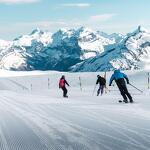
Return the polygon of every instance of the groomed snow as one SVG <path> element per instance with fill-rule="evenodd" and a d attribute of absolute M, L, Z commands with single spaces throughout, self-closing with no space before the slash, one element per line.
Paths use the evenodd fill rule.
<path fill-rule="evenodd" d="M 135 102 L 134 104 L 122 104 L 118 103 L 118 100 L 122 99 L 116 87 L 117 86 L 108 87 L 110 91 L 102 96 L 97 97 L 95 92 L 94 97 L 92 94 L 96 80 L 97 73 L 71 73 L 49 72 L 42 72 L 38 71 L 34 72 L 10 72 L 1 70 L 0 73 L 0 144 L 0 150 L 149 150 L 150 148 L 150 94 L 150 90 L 148 90 L 147 79 L 147 71 L 126 72 L 130 79 L 130 82 L 145 92 L 141 93 L 130 86 L 128 86 L 129 90 L 131 93 Z M 58 81 L 62 74 L 66 74 L 66 78 L 70 85 L 68 88 L 68 92 L 69 98 L 67 99 L 62 98 L 62 92 L 58 87 Z M 80 90 L 79 77 L 81 78 L 82 86 L 82 91 Z M 107 73 L 107 79 L 110 78 L 111 73 Z M 100 73 L 100 75 L 104 75 L 104 73 Z"/>

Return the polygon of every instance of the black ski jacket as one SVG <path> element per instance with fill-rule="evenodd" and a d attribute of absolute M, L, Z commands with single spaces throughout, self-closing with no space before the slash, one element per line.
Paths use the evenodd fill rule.
<path fill-rule="evenodd" d="M 101 85 L 105 85 L 106 83 L 106 79 L 100 76 L 99 76 L 96 82 L 97 85 L 99 83 Z"/>

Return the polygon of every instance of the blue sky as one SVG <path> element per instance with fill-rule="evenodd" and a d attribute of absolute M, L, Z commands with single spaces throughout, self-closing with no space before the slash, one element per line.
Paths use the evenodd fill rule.
<path fill-rule="evenodd" d="M 95 30 L 100 30 L 109 33 L 117 32 L 124 33 L 132 31 L 136 29 L 138 25 L 141 25 L 148 29 L 150 28 L 150 13 L 149 8 L 150 4 L 150 0 L 0 0 L 0 39 L 11 40 L 20 35 L 30 33 L 34 29 L 38 27 L 43 30 L 47 30 L 53 32 L 57 31 L 60 28 L 77 28 L 83 26 L 89 27 Z"/>

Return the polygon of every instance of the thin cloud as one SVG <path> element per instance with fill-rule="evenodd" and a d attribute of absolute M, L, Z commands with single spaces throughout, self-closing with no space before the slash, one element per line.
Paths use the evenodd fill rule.
<path fill-rule="evenodd" d="M 67 24 L 65 22 L 61 21 L 38 21 L 36 22 L 24 22 L 13 24 L 16 26 L 31 27 L 36 27 L 45 28 L 49 28 L 57 26 L 64 26 Z"/>
<path fill-rule="evenodd" d="M 113 13 L 111 14 L 105 14 L 95 15 L 90 17 L 90 20 L 100 22 L 109 20 L 118 14 Z"/>
<path fill-rule="evenodd" d="M 7 4 L 19 4 L 32 3 L 39 2 L 41 0 L 0 0 L 0 3 Z"/>
<path fill-rule="evenodd" d="M 33 29 L 40 28 L 40 29 L 46 31 L 44 30 L 49 31 L 56 31 L 61 28 L 65 28 L 69 25 L 62 21 L 57 20 L 59 21 L 51 21 L 47 20 L 45 21 L 41 21 L 25 22 L 19 22 L 8 24 L 6 23 L 0 24 L 0 39 L 7 39 L 11 40 L 19 36 L 20 35 L 22 35 L 30 33 Z"/>
<path fill-rule="evenodd" d="M 62 4 L 62 6 L 67 7 L 80 7 L 78 8 L 90 7 L 92 5 L 89 3 L 65 3 L 67 4 Z"/>

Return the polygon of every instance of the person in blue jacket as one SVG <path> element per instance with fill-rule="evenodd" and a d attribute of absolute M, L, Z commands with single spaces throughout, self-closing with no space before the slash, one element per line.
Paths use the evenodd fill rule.
<path fill-rule="evenodd" d="M 129 84 L 129 80 L 126 74 L 123 73 L 119 71 L 121 70 L 115 70 L 110 79 L 109 86 L 111 86 L 113 80 L 115 80 L 115 81 L 117 85 L 124 100 L 122 100 L 126 103 L 128 103 L 128 98 L 130 101 L 130 103 L 133 103 L 133 101 L 132 97 L 128 91 L 126 84 L 124 79 L 126 79 L 127 84 Z"/>

